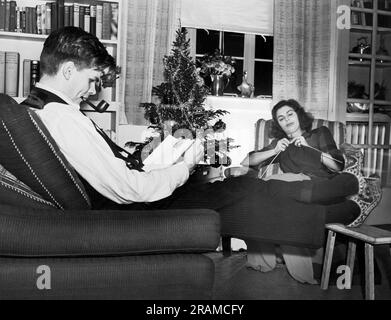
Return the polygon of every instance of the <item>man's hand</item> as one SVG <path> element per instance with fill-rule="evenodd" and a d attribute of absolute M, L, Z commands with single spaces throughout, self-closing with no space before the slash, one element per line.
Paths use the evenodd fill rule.
<path fill-rule="evenodd" d="M 201 140 L 196 139 L 192 146 L 186 151 L 183 157 L 184 164 L 185 163 L 188 167 L 190 172 L 195 166 L 195 165 L 199 163 L 204 157 L 204 148 Z"/>

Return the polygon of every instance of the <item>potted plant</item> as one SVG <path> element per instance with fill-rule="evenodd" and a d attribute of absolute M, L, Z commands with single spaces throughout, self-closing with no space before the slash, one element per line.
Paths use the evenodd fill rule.
<path fill-rule="evenodd" d="M 216 95 L 218 96 L 223 95 L 224 88 L 228 85 L 230 76 L 236 71 L 234 67 L 235 61 L 231 56 L 225 56 L 221 53 L 219 49 L 216 49 L 213 54 L 207 54 L 202 57 L 198 62 L 200 66 L 199 70 L 201 77 L 210 77 L 211 81 L 211 89 L 212 95 Z"/>

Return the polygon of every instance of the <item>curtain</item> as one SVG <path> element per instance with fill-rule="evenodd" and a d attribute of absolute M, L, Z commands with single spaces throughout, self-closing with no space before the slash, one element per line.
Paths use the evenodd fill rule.
<path fill-rule="evenodd" d="M 247 0 L 244 2 L 236 0 L 182 0 L 182 6 L 181 19 L 183 27 L 199 28 L 256 34 L 260 34 L 273 35 L 273 0 Z"/>
<path fill-rule="evenodd" d="M 175 32 L 179 26 L 180 10 L 180 0 L 132 0 L 126 2 L 128 18 L 127 17 L 126 52 L 126 76 L 124 89 L 125 101 L 125 112 L 129 124 L 142 125 L 146 123 L 143 110 L 138 106 L 142 102 L 151 102 L 151 97 L 152 87 L 159 84 L 164 80 L 163 75 L 163 57 L 171 51 L 172 43 L 175 38 Z"/>
<path fill-rule="evenodd" d="M 274 33 L 273 84 L 273 99 L 275 103 L 283 99 L 293 98 L 297 100 L 309 111 L 313 113 L 315 117 L 327 119 L 329 106 L 329 83 L 331 39 L 331 1 L 319 0 L 275 0 L 274 17 Z"/>

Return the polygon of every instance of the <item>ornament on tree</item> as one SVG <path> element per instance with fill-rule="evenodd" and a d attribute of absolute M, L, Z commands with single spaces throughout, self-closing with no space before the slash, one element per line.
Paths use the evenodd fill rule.
<path fill-rule="evenodd" d="M 221 119 L 217 121 L 213 127 L 213 130 L 216 131 L 221 131 L 226 130 L 226 125 Z"/>

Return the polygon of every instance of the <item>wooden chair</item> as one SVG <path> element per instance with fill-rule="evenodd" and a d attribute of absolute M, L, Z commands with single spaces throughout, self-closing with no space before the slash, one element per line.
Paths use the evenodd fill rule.
<path fill-rule="evenodd" d="M 391 245 L 391 230 L 390 225 L 382 226 L 370 226 L 364 224 L 356 228 L 351 228 L 341 224 L 328 224 L 325 228 L 329 230 L 324 260 L 321 283 L 321 287 L 323 290 L 327 290 L 329 282 L 330 271 L 333 255 L 335 241 L 337 233 L 349 237 L 347 259 L 346 265 L 350 270 L 350 274 L 353 275 L 353 274 L 357 241 L 362 241 L 365 245 L 365 296 L 366 300 L 375 300 L 374 283 L 374 245 Z M 348 284 L 348 290 L 351 286 L 351 283 Z"/>

